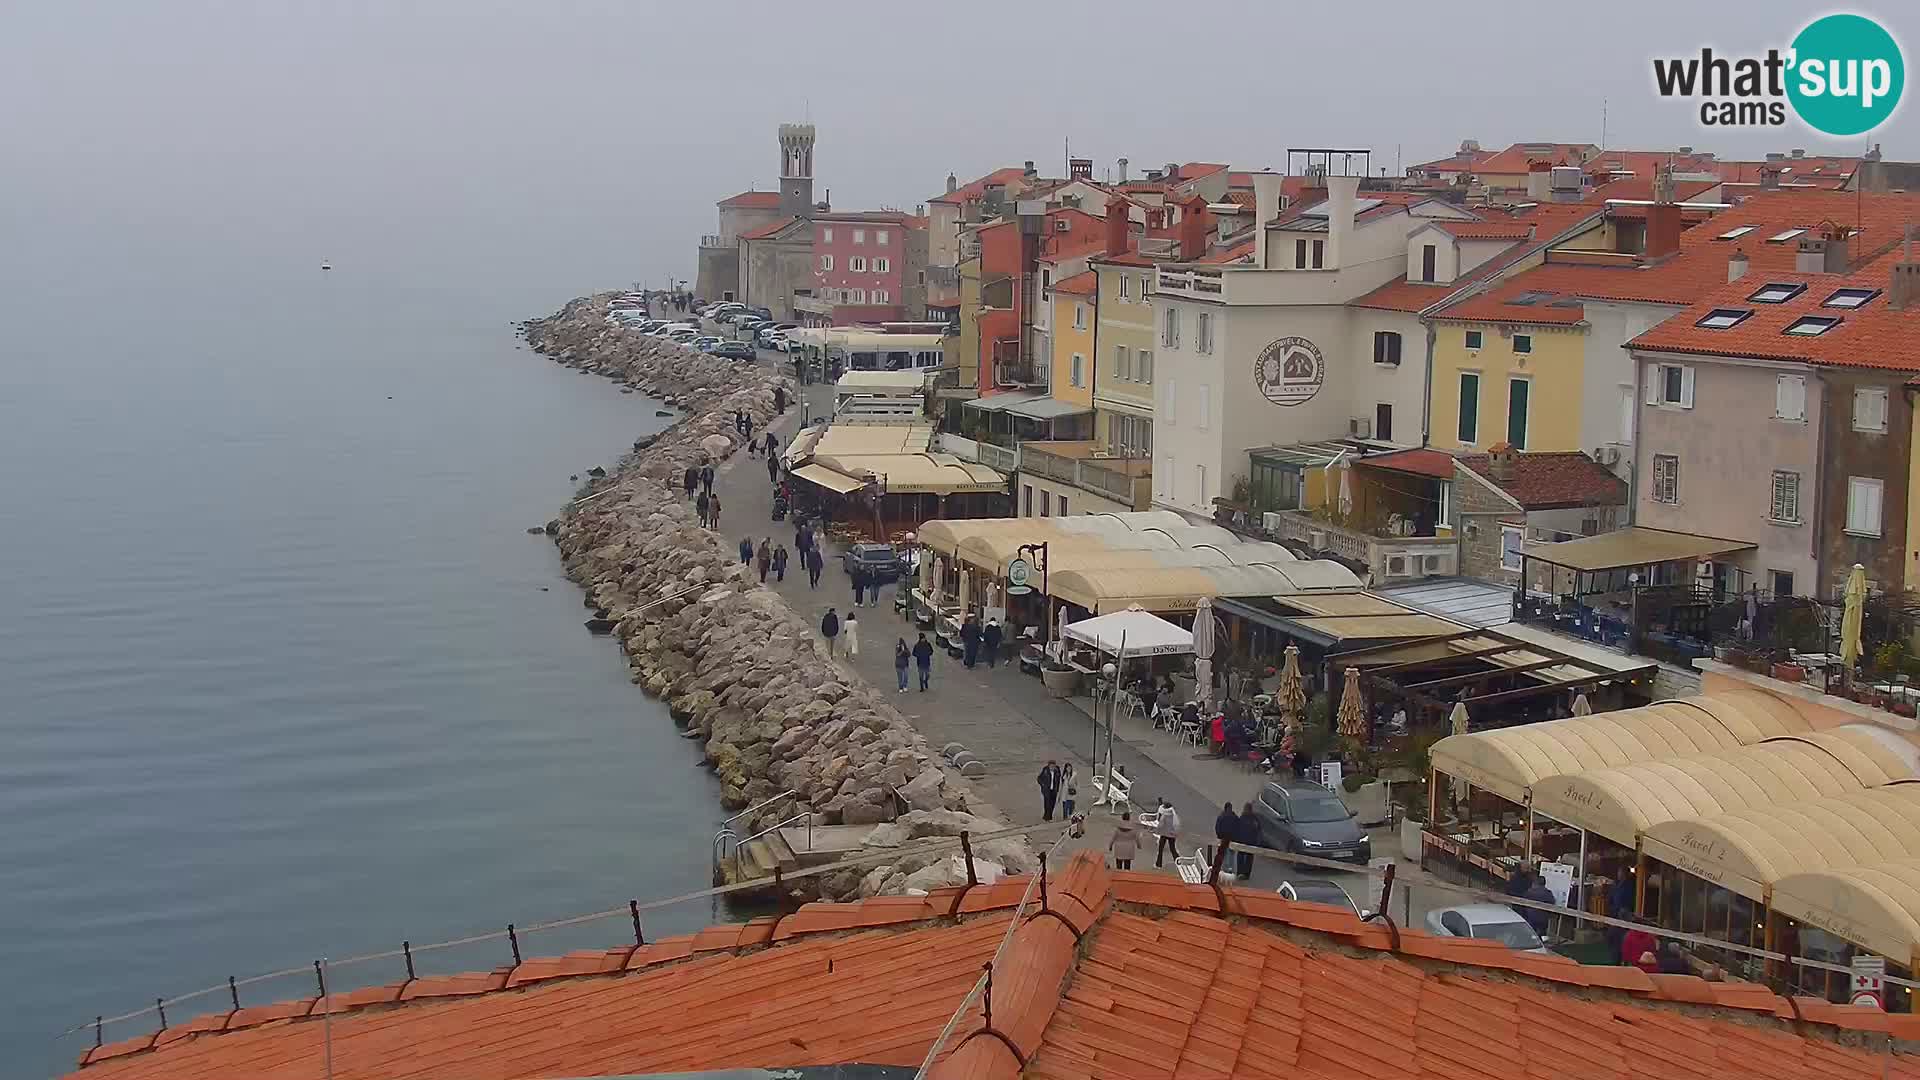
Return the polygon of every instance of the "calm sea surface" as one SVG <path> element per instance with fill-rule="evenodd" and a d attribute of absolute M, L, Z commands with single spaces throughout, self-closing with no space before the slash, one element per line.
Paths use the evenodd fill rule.
<path fill-rule="evenodd" d="M 550 311 L 574 293 L 623 282 L 617 249 L 518 259 L 454 237 L 386 258 L 371 227 L 345 252 L 195 233 L 125 237 L 126 224 L 29 237 L 0 260 L 6 343 L 0 350 L 0 935 L 0 1076 L 44 1076 L 70 1064 L 92 1033 L 53 1042 L 59 1029 L 238 975 L 528 923 L 704 887 L 716 789 L 660 708 L 629 684 L 618 648 L 581 628 L 586 613 L 549 540 L 523 532 L 553 515 L 580 474 L 660 426 L 653 403 L 519 349 L 510 321 Z M 528 956 L 625 941 L 631 929 L 626 918 L 523 940 Z M 494 967 L 511 959 L 504 940 L 422 956 L 421 972 Z M 648 919 L 662 934 L 704 925 L 714 913 L 697 903 Z M 242 991 L 253 1004 L 312 993 L 305 976 Z M 337 973 L 341 985 L 398 979 L 398 961 Z M 170 1009 L 174 1021 L 224 1006 L 224 993 Z M 146 1030 L 145 1019 L 108 1029 L 109 1040 Z"/>

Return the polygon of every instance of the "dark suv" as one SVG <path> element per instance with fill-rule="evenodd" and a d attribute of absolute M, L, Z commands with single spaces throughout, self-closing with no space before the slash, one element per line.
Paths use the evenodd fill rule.
<path fill-rule="evenodd" d="M 857 568 L 866 571 L 870 576 L 869 580 L 879 583 L 888 583 L 897 580 L 904 570 L 900 557 L 891 545 L 875 543 L 857 543 L 848 548 L 843 557 L 845 570 L 851 576 Z"/>
<path fill-rule="evenodd" d="M 1290 779 L 1264 783 L 1254 803 L 1255 814 L 1260 823 L 1263 844 L 1274 849 L 1327 859 L 1369 863 L 1371 856 L 1370 840 L 1357 824 L 1353 814 L 1335 794 L 1321 785 Z"/>

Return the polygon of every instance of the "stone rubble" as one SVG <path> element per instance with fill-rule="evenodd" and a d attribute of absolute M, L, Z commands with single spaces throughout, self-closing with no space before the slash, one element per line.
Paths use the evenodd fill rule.
<path fill-rule="evenodd" d="M 877 825 L 866 846 L 876 852 L 921 837 L 1004 829 L 999 819 L 974 816 L 968 787 L 884 697 L 822 656 L 811 624 L 755 579 L 721 540 L 700 525 L 681 485 L 684 471 L 737 450 L 734 413 L 744 409 L 760 431 L 773 418 L 776 386 L 794 400 L 792 382 L 756 364 L 716 357 L 606 323 L 612 292 L 573 300 L 556 315 L 524 324 L 529 345 L 564 365 L 615 380 L 681 410 L 682 418 L 656 437 L 640 440 L 609 474 L 588 476 L 574 504 L 546 528 L 598 618 L 608 620 L 631 661 L 633 681 L 663 700 L 688 737 L 704 739 L 705 758 L 723 785 L 722 805 L 738 811 L 791 788 L 822 824 Z M 941 852 L 808 879 L 831 899 L 931 888 L 965 881 L 965 865 Z M 1024 839 L 1008 838 L 975 845 L 980 875 L 1030 872 L 1037 861 Z M 796 809 L 791 804 L 769 808 L 758 824 L 770 824 Z M 896 790 L 911 811 L 893 822 Z M 762 508 L 728 507 L 722 514 L 751 515 Z"/>

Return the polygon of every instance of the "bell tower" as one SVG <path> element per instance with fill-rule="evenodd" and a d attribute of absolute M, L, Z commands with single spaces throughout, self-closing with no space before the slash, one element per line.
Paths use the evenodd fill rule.
<path fill-rule="evenodd" d="M 781 152 L 780 179 L 781 213 L 788 216 L 810 218 L 813 211 L 813 158 L 816 128 L 810 123 L 779 125 L 778 135 Z"/>

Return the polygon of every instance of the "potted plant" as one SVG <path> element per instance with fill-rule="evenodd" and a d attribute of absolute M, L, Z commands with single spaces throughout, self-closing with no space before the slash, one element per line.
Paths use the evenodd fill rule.
<path fill-rule="evenodd" d="M 1079 687 L 1081 673 L 1077 670 L 1049 658 L 1041 663 L 1041 675 L 1043 683 L 1050 696 L 1063 698 L 1071 696 Z"/>
<path fill-rule="evenodd" d="M 1788 662 L 1774 662 L 1771 669 L 1771 676 L 1778 681 L 1797 683 L 1803 682 L 1805 677 L 1805 669 L 1800 665 Z"/>

